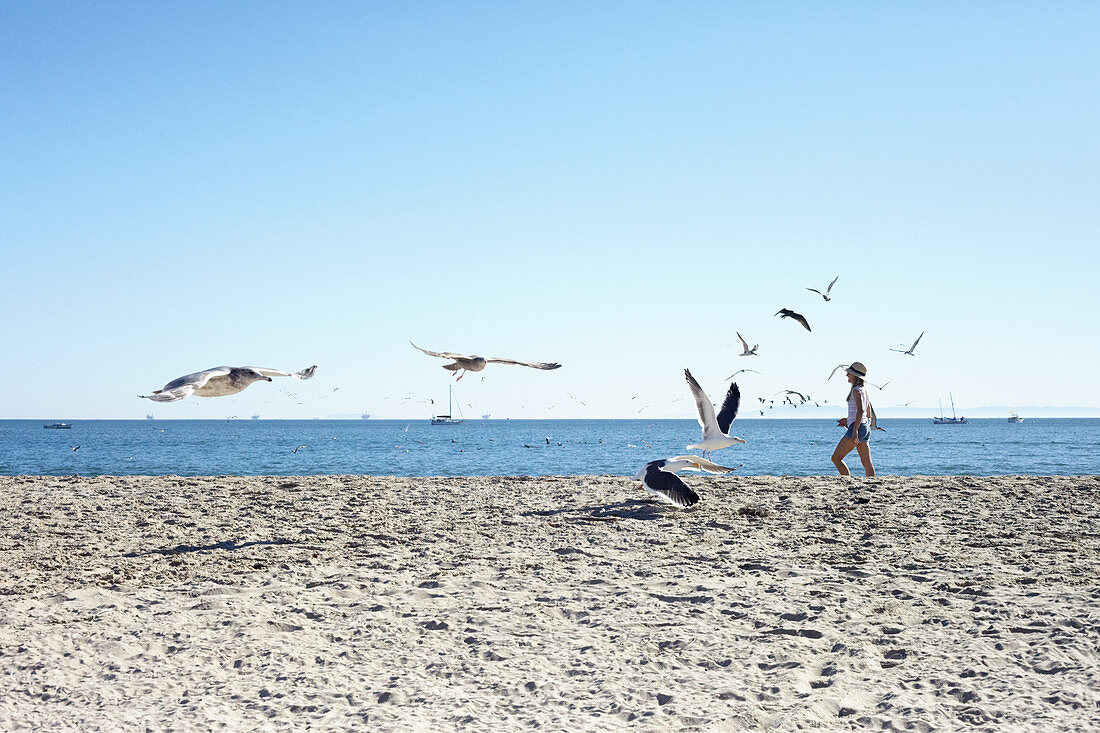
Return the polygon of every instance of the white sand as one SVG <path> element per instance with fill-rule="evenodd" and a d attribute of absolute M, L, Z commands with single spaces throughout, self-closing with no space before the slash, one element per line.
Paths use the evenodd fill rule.
<path fill-rule="evenodd" d="M 844 728 L 1036 730 L 1100 729 L 1100 478 L 702 478 L 687 476 L 704 501 L 688 512 L 647 503 L 629 479 L 601 477 L 415 479 L 358 477 L 268 478 L 210 477 L 0 478 L 0 730 L 300 730 L 305 729 L 434 730 L 681 730 Z"/>

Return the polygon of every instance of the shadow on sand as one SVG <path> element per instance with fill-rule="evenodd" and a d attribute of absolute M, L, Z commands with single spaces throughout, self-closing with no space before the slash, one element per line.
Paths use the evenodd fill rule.
<path fill-rule="evenodd" d="M 172 548 L 150 550 L 142 552 L 131 552 L 123 554 L 122 557 L 138 557 L 156 554 L 165 555 L 172 555 L 196 552 L 219 550 L 226 550 L 231 551 L 256 546 L 296 544 L 297 541 L 282 539 L 277 539 L 266 541 L 254 541 L 239 543 L 232 541 L 228 541 L 202 546 L 195 546 L 182 544 Z"/>
<path fill-rule="evenodd" d="M 552 517 L 557 516 L 568 519 L 590 521 L 613 521 L 625 519 L 642 520 L 655 520 L 670 511 L 680 511 L 669 505 L 653 500 L 629 500 L 609 505 L 594 505 L 553 510 L 539 510 L 523 512 L 521 516 L 539 516 Z"/>

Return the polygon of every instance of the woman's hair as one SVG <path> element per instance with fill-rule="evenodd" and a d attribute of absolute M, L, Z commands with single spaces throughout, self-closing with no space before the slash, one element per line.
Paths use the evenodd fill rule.
<path fill-rule="evenodd" d="M 846 398 L 846 401 L 851 401 L 853 397 L 855 388 L 864 386 L 864 379 L 854 375 L 851 376 L 855 376 L 855 381 L 852 386 Z"/>

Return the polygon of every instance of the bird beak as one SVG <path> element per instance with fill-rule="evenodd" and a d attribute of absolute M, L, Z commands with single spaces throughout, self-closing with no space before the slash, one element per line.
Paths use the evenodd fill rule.
<path fill-rule="evenodd" d="M 267 376 L 266 381 L 272 382 L 274 380 L 270 377 L 268 377 Z"/>
<path fill-rule="evenodd" d="M 738 438 L 737 439 L 738 442 L 744 444 L 748 442 L 742 439 Z"/>

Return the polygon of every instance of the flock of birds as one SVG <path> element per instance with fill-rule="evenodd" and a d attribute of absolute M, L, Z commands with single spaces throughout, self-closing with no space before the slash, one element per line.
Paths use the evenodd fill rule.
<path fill-rule="evenodd" d="M 664 502 L 683 508 L 691 507 L 700 501 L 699 496 L 676 474 L 680 471 L 700 471 L 723 475 L 737 469 L 713 463 L 711 452 L 747 442 L 729 432 L 740 406 L 741 394 L 736 381 L 730 385 L 718 410 L 689 370 L 685 368 L 684 375 L 695 405 L 701 432 L 700 441 L 686 446 L 687 450 L 700 450 L 703 456 L 685 455 L 650 461 L 633 478 L 640 482 L 638 486 Z M 244 366 L 240 367 L 220 366 L 176 378 L 151 394 L 138 396 L 158 402 L 175 402 L 190 396 L 215 397 L 237 394 L 256 382 L 273 381 L 272 377 L 289 377 L 299 380 L 308 380 L 314 376 L 318 366 L 313 365 L 295 373 L 272 368 Z M 497 357 L 489 358 L 452 352 L 437 352 L 422 348 L 410 341 L 413 347 L 424 354 L 450 361 L 441 368 L 454 373 L 457 382 L 468 372 L 480 372 L 490 364 L 518 365 L 541 370 L 553 370 L 562 367 L 558 362 L 529 362 Z M 805 315 L 783 307 L 774 315 L 795 320 L 808 331 L 813 331 Z M 789 388 L 777 394 L 785 394 L 783 402 L 796 406 L 793 397 L 797 396 L 802 404 L 810 401 L 810 396 Z M 737 332 L 743 350 L 739 357 L 758 356 L 759 343 L 749 348 L 747 341 Z M 822 296 L 826 303 L 832 299 L 831 292 L 840 276 L 836 276 L 823 292 L 810 287 L 806 289 Z M 913 357 L 923 335 L 923 331 L 909 348 L 891 350 Z M 750 369 L 740 369 L 726 380 L 745 372 L 760 373 Z M 850 366 L 844 363 L 834 368 L 829 379 L 839 370 Z M 876 387 L 882 390 L 888 383 Z M 759 397 L 761 405 L 766 399 Z"/>

